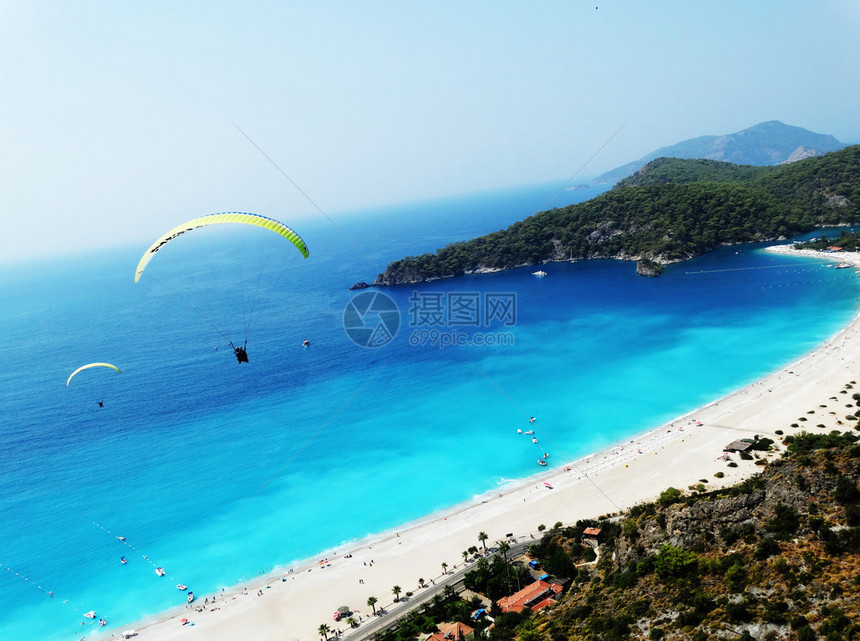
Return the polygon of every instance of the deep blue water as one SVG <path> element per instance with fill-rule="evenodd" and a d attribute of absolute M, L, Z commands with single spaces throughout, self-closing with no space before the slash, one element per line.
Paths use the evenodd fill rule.
<path fill-rule="evenodd" d="M 858 280 L 852 270 L 833 270 L 818 261 L 767 255 L 754 247 L 728 248 L 668 269 L 658 280 L 638 277 L 632 264 L 609 261 L 548 264 L 546 279 L 532 276 L 533 268 L 385 290 L 400 311 L 400 328 L 392 342 L 371 350 L 357 346 L 343 329 L 344 309 L 356 293 L 346 288 L 356 280 L 371 280 L 390 260 L 505 227 L 542 206 L 552 186 L 399 207 L 336 220 L 354 244 L 325 220 L 293 224 L 312 250 L 308 261 L 254 234 L 187 234 L 155 258 L 137 286 L 131 281 L 144 246 L 4 267 L 0 272 L 4 367 L 0 373 L 0 567 L 0 628 L 3 638 L 69 639 L 99 630 L 81 615 L 93 609 L 115 629 L 182 602 L 174 584 L 184 582 L 200 596 L 339 545 L 455 505 L 494 488 L 500 478 L 521 478 L 537 472 L 538 450 L 513 436 L 535 414 L 555 466 L 660 424 L 737 388 L 805 353 L 850 320 L 857 308 Z M 503 343 L 438 347 L 430 342 L 456 333 Z M 90 361 L 114 362 L 123 373 L 100 368 L 80 373 L 67 388 L 66 379 L 75 368 Z M 248 337 L 249 364 L 238 365 L 226 343 Z M 490 295 L 516 313 L 485 320 Z M 160 579 L 142 553 L 170 574 Z M 564 192 L 572 200 L 594 194 Z"/>

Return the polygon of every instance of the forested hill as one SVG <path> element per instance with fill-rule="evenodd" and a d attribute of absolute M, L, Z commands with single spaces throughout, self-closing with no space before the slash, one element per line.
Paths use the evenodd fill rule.
<path fill-rule="evenodd" d="M 661 158 L 653 161 L 606 193 L 587 202 L 539 213 L 502 230 L 472 240 L 453 243 L 432 253 L 393 261 L 372 285 L 403 284 L 572 259 L 613 258 L 638 261 L 649 267 L 685 260 L 727 244 L 784 239 L 813 229 L 817 226 L 852 223 L 860 219 L 860 146 L 854 146 L 787 165 L 756 167 L 714 161 Z"/>
<path fill-rule="evenodd" d="M 697 641 L 860 640 L 860 491 L 858 485 L 860 446 L 855 432 L 788 436 L 785 455 L 764 466 L 761 474 L 733 487 L 707 493 L 704 483 L 690 487 L 691 493 L 668 487 L 655 503 L 634 506 L 621 521 L 581 522 L 565 528 L 558 524 L 529 550 L 549 575 L 571 579 L 568 594 L 550 610 L 496 616 L 491 641 L 620 641 L 629 640 Z M 600 559 L 595 566 L 581 563 L 583 527 L 601 527 Z M 757 464 L 766 462 L 756 451 Z"/>

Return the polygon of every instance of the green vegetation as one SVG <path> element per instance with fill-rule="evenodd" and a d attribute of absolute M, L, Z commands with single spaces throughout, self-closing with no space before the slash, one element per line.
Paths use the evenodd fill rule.
<path fill-rule="evenodd" d="M 393 261 L 373 284 L 392 285 L 461 275 L 485 269 L 499 270 L 557 260 L 601 258 L 643 259 L 647 264 L 663 264 L 687 259 L 726 244 L 771 240 L 793 236 L 821 225 L 853 222 L 860 218 L 860 145 L 786 165 L 766 167 L 739 166 L 721 162 L 662 158 L 654 161 L 608 192 L 587 202 L 539 213 L 502 230 L 473 240 L 451 244 L 434 253 Z"/>
<path fill-rule="evenodd" d="M 622 521 L 594 523 L 609 534 L 600 547 L 600 560 L 596 566 L 583 566 L 580 557 L 582 531 L 591 521 L 550 531 L 529 550 L 543 565 L 571 579 L 567 595 L 553 609 L 522 615 L 512 631 L 510 619 L 502 636 L 490 629 L 488 639 L 542 639 L 546 641 L 619 641 L 629 639 L 663 639 L 669 641 L 719 639 L 805 639 L 860 640 L 860 622 L 856 615 L 860 602 L 860 500 L 858 484 L 860 449 L 855 434 L 834 432 L 826 435 L 799 434 L 787 437 L 788 451 L 757 476 L 731 488 L 687 496 L 672 487 L 664 491 L 657 502 L 634 506 Z"/>

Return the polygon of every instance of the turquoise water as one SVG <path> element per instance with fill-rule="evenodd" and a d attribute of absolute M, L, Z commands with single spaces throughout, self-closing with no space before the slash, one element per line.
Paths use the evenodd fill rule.
<path fill-rule="evenodd" d="M 0 480 L 0 623 L 3 638 L 65 639 L 103 634 L 182 602 L 174 584 L 185 583 L 200 597 L 334 547 L 455 505 L 494 488 L 501 478 L 522 478 L 537 471 L 537 449 L 513 437 L 529 415 L 536 415 L 555 466 L 690 411 L 802 355 L 850 320 L 857 308 L 858 280 L 852 270 L 833 270 L 818 261 L 767 255 L 755 247 L 729 248 L 668 269 L 658 280 L 637 277 L 632 263 L 601 261 L 545 265 L 546 278 L 533 277 L 532 268 L 384 290 L 400 311 L 401 327 L 392 342 L 372 350 L 356 346 L 343 329 L 343 311 L 354 295 L 347 285 L 372 278 L 390 260 L 500 228 L 540 207 L 551 189 L 541 188 L 407 206 L 338 222 L 361 251 L 325 221 L 294 225 L 310 247 L 312 257 L 304 262 L 250 236 L 235 240 L 217 233 L 155 258 L 137 286 L 131 281 L 142 247 L 5 267 L 0 272 L 5 367 L 0 375 L 2 473 Z M 514 301 L 516 321 L 472 328 L 449 319 L 440 326 L 410 325 L 416 307 L 428 313 L 427 301 L 478 300 L 484 306 L 486 293 Z M 430 333 L 492 336 L 502 345 L 415 345 Z M 70 371 L 91 360 L 115 363 L 123 373 L 90 369 L 65 386 Z M 247 336 L 250 364 L 237 364 L 226 343 Z M 110 622 L 103 631 L 81 615 L 91 609 Z M 167 579 L 154 575 L 154 564 L 167 569 Z"/>

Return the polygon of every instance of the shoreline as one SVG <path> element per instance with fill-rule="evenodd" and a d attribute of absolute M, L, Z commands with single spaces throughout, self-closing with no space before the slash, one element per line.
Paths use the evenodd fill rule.
<path fill-rule="evenodd" d="M 410 606 L 393 602 L 392 587 L 399 584 L 404 592 L 417 592 L 419 577 L 429 583 L 443 576 L 442 562 L 449 572 L 463 567 L 462 551 L 474 545 L 481 549 L 477 533 L 486 531 L 488 547 L 512 533 L 515 538 L 539 538 L 538 526 L 612 514 L 656 497 L 670 485 L 686 491 L 704 480 L 709 490 L 734 484 L 758 471 L 755 462 L 729 455 L 738 467 L 730 468 L 723 456 L 723 445 L 756 434 L 773 438 L 779 450 L 761 457 L 771 459 L 781 454 L 779 429 L 788 434 L 809 430 L 851 429 L 855 423 L 845 423 L 847 384 L 860 378 L 860 312 L 848 324 L 810 351 L 775 371 L 704 406 L 574 462 L 501 485 L 451 508 L 322 553 L 321 561 L 309 559 L 211 595 L 201 594 L 191 609 L 182 605 L 124 627 L 138 631 L 136 639 L 201 639 L 220 641 L 238 638 L 316 640 L 321 623 L 343 631 L 342 638 L 363 639 L 362 625 L 355 629 L 333 621 L 333 610 L 348 604 L 363 623 L 373 615 L 366 598 L 375 596 L 391 621 Z M 860 266 L 860 254 L 796 251 L 789 244 L 764 249 L 773 253 L 802 255 Z M 723 472 L 725 478 L 715 479 L 714 473 Z M 180 623 L 186 617 L 194 626 Z M 843 351 L 829 358 L 837 347 Z"/>

